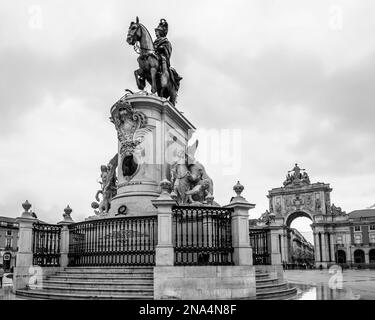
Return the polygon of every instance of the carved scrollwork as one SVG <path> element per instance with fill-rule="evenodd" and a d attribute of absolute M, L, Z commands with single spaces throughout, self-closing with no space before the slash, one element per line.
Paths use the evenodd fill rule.
<path fill-rule="evenodd" d="M 148 125 L 148 121 L 147 116 L 143 113 L 134 109 L 127 101 L 120 99 L 114 106 L 110 120 L 115 126 L 119 140 L 121 145 L 120 150 L 120 154 L 122 158 L 128 156 L 133 155 L 134 151 L 139 144 L 143 142 L 147 133 L 151 132 L 151 126 Z"/>

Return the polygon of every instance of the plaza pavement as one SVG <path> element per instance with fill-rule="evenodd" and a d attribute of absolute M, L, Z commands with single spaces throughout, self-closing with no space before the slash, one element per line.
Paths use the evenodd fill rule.
<path fill-rule="evenodd" d="M 24 300 L 19 298 L 18 298 L 12 293 L 12 289 L 13 285 L 12 279 L 10 279 L 5 276 L 9 275 L 6 273 L 3 278 L 3 286 L 4 287 L 0 288 L 0 300 Z"/>
<path fill-rule="evenodd" d="M 375 270 L 344 270 L 342 273 L 342 290 L 336 281 L 336 283 L 333 282 L 335 276 L 337 281 L 339 279 L 335 273 L 330 274 L 328 270 L 286 270 L 284 275 L 286 280 L 292 283 L 299 285 L 300 288 L 308 290 L 309 287 L 325 288 L 325 298 L 323 294 L 323 298 L 330 299 L 352 299 L 375 300 Z M 337 287 L 334 290 L 330 289 L 332 285 Z M 344 296 L 339 294 L 343 292 L 347 293 Z"/>

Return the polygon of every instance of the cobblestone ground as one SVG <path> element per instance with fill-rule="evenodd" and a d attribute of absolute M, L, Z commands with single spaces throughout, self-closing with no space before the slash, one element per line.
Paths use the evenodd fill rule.
<path fill-rule="evenodd" d="M 285 270 L 285 276 L 286 280 L 297 285 L 297 287 L 300 291 L 305 292 L 305 299 L 320 300 L 343 299 L 375 300 L 375 270 L 344 270 L 341 277 L 340 273 L 333 272 L 329 273 L 329 270 Z"/>

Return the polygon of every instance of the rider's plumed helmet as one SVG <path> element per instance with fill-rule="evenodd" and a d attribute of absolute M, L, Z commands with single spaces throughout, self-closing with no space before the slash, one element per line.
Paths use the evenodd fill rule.
<path fill-rule="evenodd" d="M 168 24 L 166 20 L 165 19 L 161 19 L 158 26 L 156 26 L 158 27 L 154 29 L 156 30 L 154 31 L 159 30 L 161 34 L 161 36 L 165 37 L 167 35 L 168 31 Z"/>

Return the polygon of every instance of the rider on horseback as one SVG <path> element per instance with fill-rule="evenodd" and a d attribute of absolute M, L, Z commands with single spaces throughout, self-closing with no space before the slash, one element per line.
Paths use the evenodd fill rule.
<path fill-rule="evenodd" d="M 165 19 L 161 19 L 159 24 L 155 31 L 156 39 L 154 42 L 154 46 L 156 54 L 160 62 L 161 68 L 162 73 L 170 71 L 170 74 L 173 82 L 178 89 L 179 83 L 182 78 L 178 74 L 176 70 L 170 66 L 170 59 L 172 51 L 172 47 L 170 41 L 166 38 L 168 31 L 168 24 Z"/>

